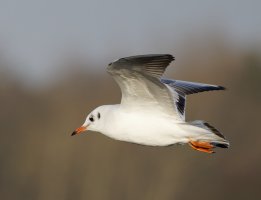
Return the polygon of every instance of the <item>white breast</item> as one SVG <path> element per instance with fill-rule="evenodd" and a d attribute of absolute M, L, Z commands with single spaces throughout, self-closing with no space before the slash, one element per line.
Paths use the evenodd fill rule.
<path fill-rule="evenodd" d="M 181 129 L 179 124 L 183 122 L 177 121 L 173 118 L 167 115 L 163 115 L 162 113 L 155 113 L 147 112 L 143 110 L 127 111 L 119 107 L 119 109 L 117 109 L 112 113 L 110 115 L 110 120 L 106 120 L 106 124 L 101 132 L 106 135 L 112 138 L 119 140 L 141 144 L 147 145 L 158 146 L 164 146 L 172 144 L 179 142 L 186 142 L 184 139 L 184 131 Z"/>

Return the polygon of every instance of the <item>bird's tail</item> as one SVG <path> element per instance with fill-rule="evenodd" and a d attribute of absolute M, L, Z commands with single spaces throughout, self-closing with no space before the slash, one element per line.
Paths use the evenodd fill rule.
<path fill-rule="evenodd" d="M 225 138 L 222 133 L 208 123 L 204 121 L 200 120 L 195 120 L 197 121 L 189 122 L 189 124 L 188 122 L 190 131 L 194 133 L 190 139 L 189 144 L 193 149 L 203 152 L 210 153 L 214 153 L 213 148 L 217 147 L 222 148 L 227 148 L 229 147 L 229 143 Z"/>

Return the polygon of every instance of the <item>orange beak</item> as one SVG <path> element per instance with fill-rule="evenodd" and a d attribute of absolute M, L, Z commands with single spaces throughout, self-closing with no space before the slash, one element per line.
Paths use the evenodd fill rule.
<path fill-rule="evenodd" d="M 78 128 L 71 134 L 71 136 L 82 133 L 83 132 L 87 130 L 87 126 L 82 126 Z"/>

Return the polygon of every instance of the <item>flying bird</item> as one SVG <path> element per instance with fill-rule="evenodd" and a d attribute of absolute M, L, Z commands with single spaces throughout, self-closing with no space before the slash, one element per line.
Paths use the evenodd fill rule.
<path fill-rule="evenodd" d="M 108 73 L 115 79 L 121 90 L 122 96 L 120 104 L 112 105 L 102 105 L 93 110 L 87 117 L 83 125 L 75 130 L 72 135 L 79 134 L 87 130 L 96 131 L 114 139 L 143 145 L 156 146 L 167 146 L 175 144 L 188 144 L 194 149 L 203 152 L 210 153 L 214 153 L 213 149 L 216 147 L 225 148 L 229 148 L 229 143 L 225 138 L 221 132 L 207 122 L 200 120 L 189 122 L 185 122 L 185 117 L 186 95 L 207 91 L 218 90 L 224 90 L 225 88 L 221 86 L 161 78 L 167 66 L 175 59 L 172 55 L 166 54 L 151 54 L 149 55 L 141 55 L 122 58 L 110 63 L 107 68 Z"/>

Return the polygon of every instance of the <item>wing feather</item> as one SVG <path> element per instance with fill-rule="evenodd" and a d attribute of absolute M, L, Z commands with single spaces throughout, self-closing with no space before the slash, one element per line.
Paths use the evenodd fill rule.
<path fill-rule="evenodd" d="M 154 54 L 150 55 L 145 55 L 122 58 L 112 63 L 108 66 L 107 70 L 113 77 L 120 87 L 121 88 L 122 96 L 121 104 L 129 108 L 138 107 L 142 107 L 142 109 L 148 108 L 149 110 L 160 111 L 166 114 L 167 113 L 180 119 L 176 111 L 176 106 L 173 102 L 173 93 L 169 90 L 168 86 L 161 82 L 160 79 L 162 75 L 167 67 L 174 59 L 173 55 L 165 54 Z"/>
<path fill-rule="evenodd" d="M 184 119 L 185 119 L 185 113 L 186 99 L 186 95 L 188 95 L 201 92 L 217 90 L 224 90 L 225 88 L 221 86 L 206 84 L 201 83 L 191 82 L 176 80 L 165 79 L 161 79 L 161 82 L 167 85 L 174 91 L 178 93 L 178 97 L 175 103 L 179 112 L 180 117 Z"/>
<path fill-rule="evenodd" d="M 177 120 L 185 121 L 185 115 L 186 95 L 207 91 L 218 90 L 224 90 L 225 88 L 221 86 L 211 85 L 207 84 L 183 81 L 178 80 L 162 79 L 161 77 L 167 67 L 174 59 L 173 55 L 165 54 L 152 54 L 148 55 L 145 55 L 126 57 L 111 63 L 107 68 L 108 73 L 110 73 L 121 89 L 122 95 L 121 105 L 129 109 L 136 108 L 141 108 L 144 110 L 148 109 L 149 110 L 159 111 L 172 116 L 176 116 Z"/>

